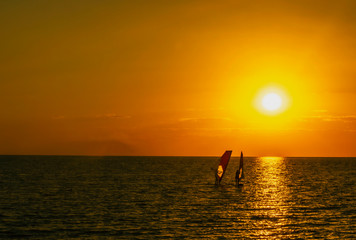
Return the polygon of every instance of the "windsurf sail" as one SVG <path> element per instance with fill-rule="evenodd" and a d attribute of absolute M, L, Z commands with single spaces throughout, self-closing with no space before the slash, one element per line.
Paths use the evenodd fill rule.
<path fill-rule="evenodd" d="M 232 151 L 230 149 L 229 151 L 225 151 L 225 152 L 220 159 L 220 162 L 216 171 L 216 175 L 215 173 L 216 179 L 216 183 L 219 185 L 224 175 L 228 164 L 231 156 Z"/>
<path fill-rule="evenodd" d="M 237 184 L 239 184 L 240 180 L 244 177 L 243 168 L 243 154 L 241 150 L 240 163 L 238 170 L 236 172 L 235 179 Z"/>

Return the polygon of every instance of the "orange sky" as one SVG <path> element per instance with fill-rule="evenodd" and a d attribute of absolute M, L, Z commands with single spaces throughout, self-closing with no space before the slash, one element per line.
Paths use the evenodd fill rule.
<path fill-rule="evenodd" d="M 203 1 L 8 1 L 0 3 L 0 23 L 2 32 L 0 42 L 0 154 L 168 155 L 221 155 L 224 150 L 231 149 L 237 154 L 241 149 L 248 156 L 356 156 L 356 0 L 242 1 Z M 254 107 L 258 93 L 271 86 L 280 89 L 289 101 L 285 111 L 275 115 L 266 115 Z"/>

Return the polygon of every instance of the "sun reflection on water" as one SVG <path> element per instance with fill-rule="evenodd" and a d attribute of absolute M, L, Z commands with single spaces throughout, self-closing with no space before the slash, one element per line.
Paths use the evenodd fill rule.
<path fill-rule="evenodd" d="M 264 157 L 260 157 L 259 160 L 262 161 L 273 161 L 275 162 L 284 161 L 284 157 L 267 156 L 266 156 Z"/>
<path fill-rule="evenodd" d="M 261 236 L 278 236 L 281 231 L 283 226 L 287 225 L 287 220 L 286 216 L 288 215 L 287 209 L 287 205 L 289 190 L 286 184 L 285 173 L 285 159 L 282 157 L 272 157 L 260 157 L 257 162 L 259 175 L 256 183 L 259 185 L 257 189 L 256 196 L 255 206 L 258 210 L 255 215 L 251 219 L 253 220 L 256 230 L 255 234 Z"/>
<path fill-rule="evenodd" d="M 249 177 L 245 179 L 245 185 L 241 188 L 235 189 L 236 195 L 236 202 L 225 211 L 220 213 L 223 219 L 234 219 L 230 223 L 234 229 L 248 229 L 243 237 L 247 238 L 270 239 L 279 239 L 292 237 L 294 233 L 294 229 L 290 227 L 292 223 L 290 208 L 291 197 L 290 180 L 288 173 L 287 159 L 280 157 L 273 157 L 267 156 L 254 159 L 246 164 L 246 175 Z M 227 188 L 226 195 L 235 196 Z"/>

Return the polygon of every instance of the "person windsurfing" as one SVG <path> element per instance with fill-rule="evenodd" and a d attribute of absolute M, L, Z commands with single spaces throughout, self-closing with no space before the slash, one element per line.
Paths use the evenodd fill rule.
<path fill-rule="evenodd" d="M 240 165 L 237 171 L 236 170 L 235 178 L 236 184 L 237 186 L 241 185 L 239 183 L 243 176 L 243 154 L 241 150 L 240 163 Z"/>

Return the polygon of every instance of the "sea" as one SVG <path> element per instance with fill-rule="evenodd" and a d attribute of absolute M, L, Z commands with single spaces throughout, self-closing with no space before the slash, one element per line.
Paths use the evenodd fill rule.
<path fill-rule="evenodd" d="M 220 186 L 215 185 L 215 171 L 219 157 L 133 157 L 47 156 L 0 156 L 0 238 L 5 239 L 356 239 L 356 158 L 252 157 L 244 157 L 244 178 L 240 187 L 235 184 L 235 173 L 239 164 L 239 157 L 232 157 Z"/>

